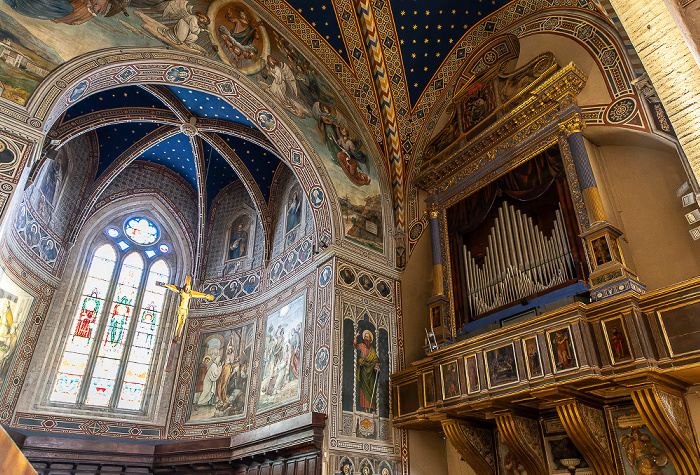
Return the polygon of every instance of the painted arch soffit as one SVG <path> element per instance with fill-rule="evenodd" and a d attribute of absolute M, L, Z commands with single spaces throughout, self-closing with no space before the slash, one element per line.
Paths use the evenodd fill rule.
<path fill-rule="evenodd" d="M 27 107 L 34 116 L 35 125 L 48 130 L 66 109 L 83 97 L 122 85 L 172 84 L 173 74 L 179 74 L 176 85 L 216 95 L 224 99 L 256 123 L 267 140 L 274 145 L 276 153 L 293 171 L 304 189 L 311 204 L 316 224 L 316 241 L 329 244 L 342 235 L 341 208 L 336 205 L 339 192 L 336 185 L 360 189 L 355 198 L 360 201 L 373 196 L 381 205 L 379 226 L 385 235 L 391 235 L 391 203 L 384 198 L 390 194 L 383 191 L 389 189 L 386 169 L 371 158 L 381 156 L 368 138 L 367 131 L 357 130 L 360 139 L 370 150 L 368 161 L 373 165 L 372 190 L 363 189 L 349 182 L 342 182 L 342 173 L 336 162 L 337 170 L 329 170 L 333 162 L 332 157 L 322 156 L 325 147 L 318 135 L 309 125 L 310 119 L 305 124 L 298 120 L 291 119 L 283 107 L 264 97 L 264 92 L 252 81 L 218 62 L 193 55 L 152 48 L 131 48 L 127 56 L 122 49 L 107 50 L 82 56 L 59 67 L 37 89 Z M 390 261 L 392 239 L 385 239 L 381 245 L 370 249 L 384 255 L 386 262 Z M 354 119 L 352 108 L 342 111 L 349 115 L 348 121 Z"/>

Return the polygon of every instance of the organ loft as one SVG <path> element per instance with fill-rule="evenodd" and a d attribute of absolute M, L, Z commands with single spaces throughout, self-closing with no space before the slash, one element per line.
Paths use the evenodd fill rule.
<path fill-rule="evenodd" d="M 0 474 L 464 475 L 683 475 L 700 473 L 700 206 L 697 91 L 700 87 L 697 5 L 693 0 L 547 0 L 440 1 L 210 0 L 3 0 L 0 11 Z"/>

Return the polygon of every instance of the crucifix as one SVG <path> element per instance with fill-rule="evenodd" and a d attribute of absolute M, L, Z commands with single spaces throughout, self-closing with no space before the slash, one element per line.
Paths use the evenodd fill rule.
<path fill-rule="evenodd" d="M 173 342 L 178 342 L 181 336 L 181 333 L 188 315 L 188 309 L 190 298 L 203 298 L 209 300 L 214 300 L 215 297 L 209 294 L 191 290 L 191 276 L 187 276 L 183 288 L 172 284 L 166 284 L 162 282 L 156 282 L 157 285 L 180 294 L 180 304 L 178 308 L 178 314 L 177 326 Z"/>

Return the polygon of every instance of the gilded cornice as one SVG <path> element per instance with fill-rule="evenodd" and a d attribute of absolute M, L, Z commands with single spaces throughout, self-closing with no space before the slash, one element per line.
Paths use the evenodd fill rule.
<path fill-rule="evenodd" d="M 540 85 L 529 91 L 529 97 L 507 114 L 472 139 L 468 139 L 465 133 L 449 147 L 432 158 L 423 171 L 416 179 L 416 185 L 422 189 L 444 191 L 458 174 L 471 166 L 473 172 L 493 159 L 497 153 L 501 154 L 518 144 L 509 140 L 524 128 L 544 116 L 556 117 L 561 108 L 574 103 L 573 98 L 581 92 L 588 77 L 576 64 L 570 63 L 552 75 Z"/>

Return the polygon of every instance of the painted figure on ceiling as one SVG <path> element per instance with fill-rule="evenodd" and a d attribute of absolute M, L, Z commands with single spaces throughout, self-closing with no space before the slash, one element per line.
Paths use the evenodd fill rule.
<path fill-rule="evenodd" d="M 359 351 L 357 362 L 357 380 L 359 383 L 359 404 L 362 410 L 369 412 L 376 410 L 376 393 L 377 381 L 380 370 L 379 358 L 372 344 L 374 338 L 371 331 L 365 330 L 362 334 L 363 341 L 360 341 L 361 332 L 357 332 L 353 345 L 355 349 Z"/>
<path fill-rule="evenodd" d="M 292 193 L 287 208 L 287 222 L 285 232 L 288 233 L 299 225 L 301 218 L 301 200 L 299 195 L 299 191 L 295 189 Z"/>

